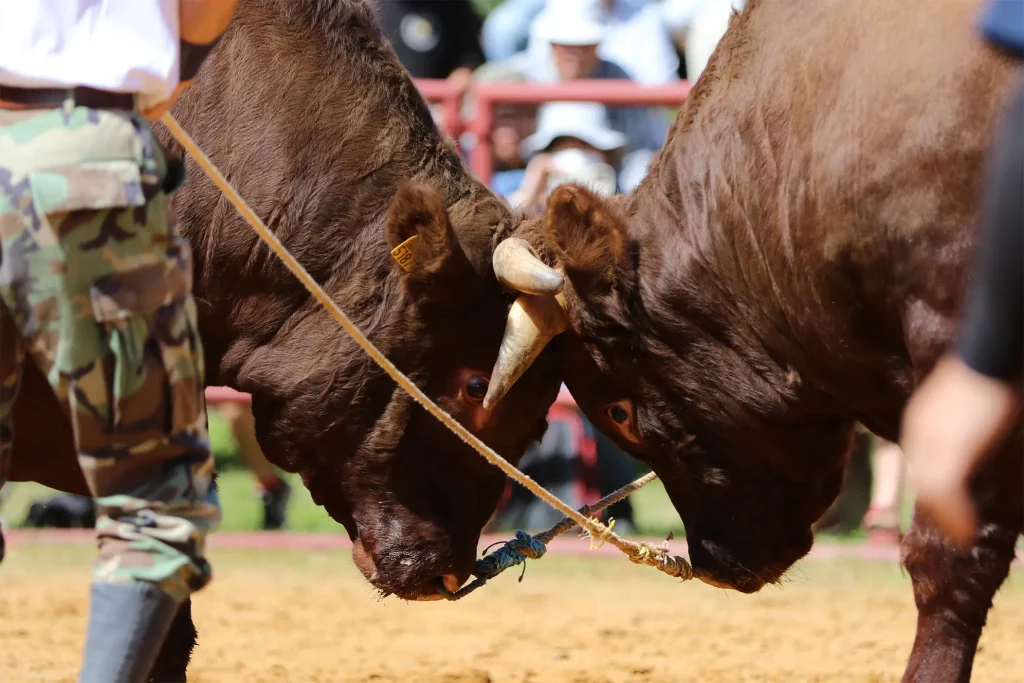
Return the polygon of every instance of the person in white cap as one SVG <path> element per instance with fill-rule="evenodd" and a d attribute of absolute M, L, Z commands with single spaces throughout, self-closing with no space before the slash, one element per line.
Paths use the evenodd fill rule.
<path fill-rule="evenodd" d="M 522 185 L 509 199 L 513 205 L 540 210 L 551 190 L 561 184 L 572 182 L 583 184 L 593 191 L 607 196 L 616 193 L 617 181 L 613 165 L 625 146 L 627 137 L 610 127 L 605 107 L 597 103 L 575 102 L 554 102 L 541 106 L 538 115 L 538 130 L 522 142 L 522 157 L 530 159 Z"/>
<path fill-rule="evenodd" d="M 543 8 L 535 17 L 531 25 L 525 53 L 534 64 L 542 64 L 549 59 L 551 49 L 545 26 L 548 22 L 568 31 L 574 24 L 593 21 L 588 16 L 595 17 L 603 27 L 603 35 L 598 52 L 601 58 L 615 63 L 625 70 L 630 79 L 648 85 L 658 85 L 678 80 L 679 60 L 661 4 L 647 0 L 547 0 Z"/>
<path fill-rule="evenodd" d="M 533 37 L 546 43 L 548 54 L 538 62 L 538 53 L 521 53 L 508 62 L 537 82 L 555 82 L 585 79 L 611 79 L 634 80 L 622 66 L 599 56 L 599 49 L 608 36 L 607 14 L 601 0 L 551 0 L 534 22 Z M 661 148 L 667 135 L 669 118 L 663 110 L 640 107 L 609 107 L 607 113 L 611 128 L 627 136 L 626 149 L 619 163 L 619 184 L 622 191 L 629 192 L 638 184 L 645 174 L 651 158 Z"/>

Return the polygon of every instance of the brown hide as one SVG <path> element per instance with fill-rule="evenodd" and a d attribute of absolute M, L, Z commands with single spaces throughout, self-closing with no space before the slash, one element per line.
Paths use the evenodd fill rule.
<path fill-rule="evenodd" d="M 546 207 L 544 246 L 565 271 L 572 330 L 566 382 L 595 423 L 661 472 L 693 539 L 703 539 L 705 525 L 720 558 L 739 548 L 734 570 L 759 588 L 761 576 L 773 580 L 809 548 L 809 526 L 833 499 L 854 424 L 861 422 L 885 438 L 895 439 L 903 402 L 950 340 L 967 280 L 983 165 L 1009 85 L 1010 65 L 973 35 L 975 2 L 885 2 L 758 0 L 734 19 L 644 182 L 626 202 L 608 202 L 572 185 L 555 191 Z M 628 402 L 628 419 L 619 425 L 607 409 Z"/>
<path fill-rule="evenodd" d="M 10 476 L 10 481 L 34 481 L 55 489 L 88 496 L 88 488 L 77 462 L 71 425 L 66 419 L 47 381 L 33 361 L 27 360 L 22 379 L 22 384 L 13 412 L 15 427 L 13 454 Z"/>
<path fill-rule="evenodd" d="M 812 547 L 811 525 L 837 496 L 854 426 L 859 421 L 884 438 L 897 439 L 901 412 L 909 394 L 951 342 L 966 287 L 987 154 L 1013 82 L 1011 61 L 983 43 L 975 28 L 980 2 L 973 0 L 753 0 L 733 22 L 685 104 L 647 178 L 627 200 L 606 201 L 579 187 L 562 187 L 550 196 L 544 221 L 544 241 L 532 245 L 564 271 L 571 330 L 563 341 L 567 387 L 594 423 L 658 472 L 682 517 L 695 572 L 709 584 L 751 592 L 776 581 Z M 907 680 L 962 680 L 969 677 L 974 651 L 992 596 L 1006 575 L 1024 515 L 1024 468 L 1019 430 L 1003 453 L 980 471 L 974 486 L 986 526 L 972 555 L 955 554 L 919 519 L 903 545 L 921 615 Z"/>

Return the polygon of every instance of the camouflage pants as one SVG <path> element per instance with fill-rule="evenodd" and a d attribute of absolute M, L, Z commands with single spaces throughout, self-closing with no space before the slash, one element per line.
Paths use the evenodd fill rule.
<path fill-rule="evenodd" d="M 191 289 L 191 253 L 167 217 L 166 161 L 145 120 L 133 114 L 76 107 L 69 101 L 64 108 L 26 111 L 0 110 L 0 488 L 10 462 L 13 437 L 12 411 L 27 353 L 46 375 L 74 429 L 79 463 L 97 503 L 98 555 L 93 567 L 94 582 L 151 582 L 181 601 L 211 579 L 211 569 L 204 557 L 205 537 L 221 520 L 206 429 L 202 353 Z"/>

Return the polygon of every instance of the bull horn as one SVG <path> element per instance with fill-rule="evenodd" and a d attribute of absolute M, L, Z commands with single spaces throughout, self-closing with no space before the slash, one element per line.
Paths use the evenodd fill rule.
<path fill-rule="evenodd" d="M 497 279 L 503 286 L 512 291 L 535 295 L 554 295 L 562 289 L 563 283 L 562 274 L 543 263 L 533 252 L 531 248 L 525 240 L 513 237 L 503 241 L 494 250 L 492 259 L 493 269 Z"/>
<path fill-rule="evenodd" d="M 568 328 L 568 317 L 565 310 L 566 302 L 563 294 L 543 295 L 520 294 L 512 306 L 508 315 L 505 331 L 494 368 L 491 374 L 488 390 L 483 402 L 483 407 L 489 410 L 501 400 L 552 339 Z"/>

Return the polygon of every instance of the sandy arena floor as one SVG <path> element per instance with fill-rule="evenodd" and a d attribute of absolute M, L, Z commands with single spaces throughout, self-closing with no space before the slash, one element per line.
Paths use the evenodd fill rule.
<path fill-rule="evenodd" d="M 220 550 L 213 553 L 218 576 L 194 607 L 201 640 L 193 659 L 190 681 L 327 681 L 482 683 L 580 683 L 710 681 L 897 681 L 913 638 L 915 615 L 908 581 L 894 565 L 848 560 L 810 560 L 794 570 L 787 585 L 751 597 L 717 591 L 701 584 L 679 585 L 667 577 L 614 558 L 551 557 L 530 566 L 523 584 L 508 574 L 460 603 L 405 604 L 391 599 L 381 602 L 358 576 L 345 552 L 320 552 Z M 0 681 L 73 681 L 84 633 L 88 547 L 23 546 L 12 548 L 0 572 Z M 997 598 L 975 667 L 977 682 L 1020 681 L 1024 664 L 1024 572 L 1018 567 Z"/>

